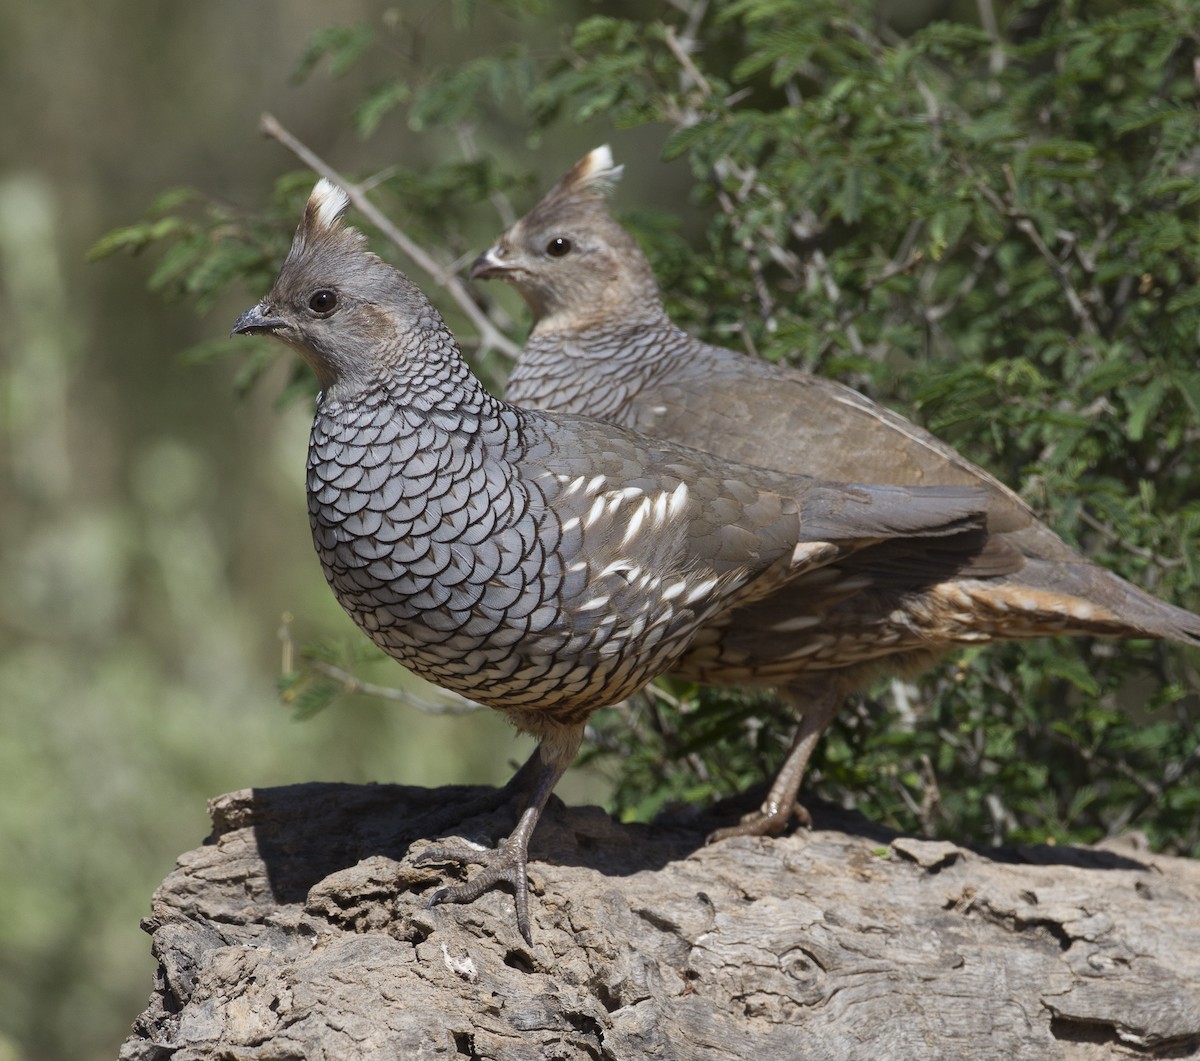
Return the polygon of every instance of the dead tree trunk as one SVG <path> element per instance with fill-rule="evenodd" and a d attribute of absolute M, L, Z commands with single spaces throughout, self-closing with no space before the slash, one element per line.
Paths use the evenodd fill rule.
<path fill-rule="evenodd" d="M 1149 854 L 1135 845 L 981 851 L 893 835 L 833 810 L 817 813 L 818 830 L 775 840 L 741 839 L 704 847 L 709 821 L 672 828 L 620 826 L 596 808 L 549 807 L 535 837 L 531 864 L 534 946 L 529 948 L 516 931 L 510 894 L 495 890 L 469 906 L 425 907 L 439 875 L 412 862 L 425 837 L 442 835 L 481 790 L 314 784 L 234 793 L 212 801 L 213 834 L 203 846 L 185 854 L 157 892 L 146 925 L 159 966 L 157 987 L 120 1054 L 124 1061 L 234 1059 L 602 1058 L 607 1059 L 1062 1059 L 1200 1057 L 1200 862 Z M 496 812 L 462 822 L 456 830 L 480 840 L 506 833 L 512 816 Z"/>

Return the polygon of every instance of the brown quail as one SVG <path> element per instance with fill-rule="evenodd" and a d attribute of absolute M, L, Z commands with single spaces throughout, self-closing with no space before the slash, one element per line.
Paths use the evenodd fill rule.
<path fill-rule="evenodd" d="M 834 572 L 822 570 L 740 610 L 711 619 L 674 666 L 675 673 L 711 684 L 772 685 L 804 717 L 786 761 L 761 809 L 716 836 L 780 831 L 797 808 L 796 796 L 810 753 L 848 693 L 861 688 L 885 669 L 911 674 L 956 645 L 1058 634 L 1163 638 L 1200 645 L 1200 617 L 1156 599 L 1081 556 L 1045 525 L 1015 493 L 922 428 L 838 383 L 701 342 L 674 325 L 667 316 L 650 266 L 631 235 L 608 213 L 607 194 L 621 173 L 605 146 L 586 155 L 530 212 L 507 230 L 472 266 L 472 277 L 504 279 L 519 291 L 533 311 L 534 327 L 510 378 L 505 397 L 522 405 L 597 416 L 650 435 L 703 449 L 723 458 L 827 479 L 907 485 L 972 484 L 987 491 L 991 544 L 1016 552 L 1023 562 L 987 573 L 981 564 L 941 581 L 907 577 L 903 564 L 854 594 L 843 577 L 828 597 L 821 586 Z"/>
<path fill-rule="evenodd" d="M 310 441 L 307 478 L 310 524 L 320 561 L 334 594 L 359 627 L 388 654 L 423 677 L 503 712 L 541 743 L 518 776 L 529 788 L 529 802 L 512 834 L 480 859 L 486 866 L 465 885 L 440 891 L 432 901 L 470 901 L 501 880 L 514 887 L 519 929 L 528 939 L 527 844 L 550 793 L 579 748 L 585 720 L 594 709 L 621 700 L 676 663 L 698 632 L 726 613 L 835 564 L 832 584 L 863 579 L 901 560 L 934 581 L 985 557 L 981 490 L 976 487 L 898 488 L 835 484 L 742 466 L 585 417 L 520 409 L 491 397 L 468 369 L 450 332 L 425 297 L 404 276 L 368 251 L 363 236 L 340 223 L 346 194 L 323 180 L 312 193 L 288 256 L 269 294 L 239 318 L 233 332 L 271 335 L 295 349 L 314 371 L 321 387 Z"/>

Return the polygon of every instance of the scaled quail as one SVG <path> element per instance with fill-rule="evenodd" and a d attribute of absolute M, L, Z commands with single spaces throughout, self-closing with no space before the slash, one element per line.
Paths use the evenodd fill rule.
<path fill-rule="evenodd" d="M 348 200 L 342 190 L 323 180 L 315 187 L 278 278 L 267 296 L 238 319 L 233 332 L 271 335 L 295 349 L 314 371 L 320 386 L 307 463 L 308 510 L 316 550 L 335 596 L 361 629 L 392 658 L 438 684 L 495 708 L 541 743 L 518 774 L 530 797 L 513 833 L 481 858 L 443 851 L 437 856 L 486 864 L 467 884 L 439 891 L 431 901 L 468 902 L 501 880 L 514 887 L 519 930 L 528 940 L 527 844 L 553 787 L 575 755 L 590 712 L 628 696 L 675 663 L 699 631 L 722 614 L 835 565 L 833 584 L 908 563 L 935 580 L 971 563 L 1010 562 L 984 543 L 984 492 L 976 487 L 884 488 L 834 484 L 741 466 L 590 418 L 520 409 L 491 397 L 469 371 L 451 334 L 424 295 L 400 273 L 367 250 L 365 237 L 340 222 Z"/>
<path fill-rule="evenodd" d="M 620 175 L 607 146 L 588 153 L 535 207 L 474 262 L 471 277 L 504 279 L 517 289 L 533 311 L 534 327 L 509 381 L 505 397 L 524 406 L 587 414 L 732 460 L 828 479 L 910 485 L 971 484 L 988 491 L 989 532 L 1023 558 L 1023 563 L 981 579 L 979 566 L 942 581 L 908 580 L 898 567 L 890 583 L 850 594 L 843 578 L 833 599 L 821 598 L 820 581 L 834 576 L 828 569 L 712 622 L 673 666 L 676 673 L 709 684 L 771 685 L 803 718 L 785 763 L 761 808 L 713 837 L 779 832 L 797 810 L 796 795 L 811 752 L 848 693 L 862 688 L 885 669 L 912 674 L 957 644 L 1058 634 L 1163 638 L 1200 645 L 1200 617 L 1156 599 L 1081 556 L 1046 526 L 1015 493 L 925 430 L 838 383 L 701 342 L 674 325 L 667 316 L 651 269 L 633 237 L 609 215 L 606 196 Z"/>

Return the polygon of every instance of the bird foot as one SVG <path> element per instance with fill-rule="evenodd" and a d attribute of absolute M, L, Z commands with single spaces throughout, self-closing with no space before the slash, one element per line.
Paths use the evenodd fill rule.
<path fill-rule="evenodd" d="M 511 836 L 502 841 L 493 849 L 446 845 L 428 849 L 414 860 L 419 865 L 435 862 L 454 862 L 464 865 L 476 864 L 484 867 L 468 881 L 460 885 L 444 887 L 433 894 L 427 902 L 430 907 L 445 903 L 470 903 L 497 884 L 506 883 L 513 889 L 515 900 L 517 926 L 526 943 L 533 945 L 529 924 L 529 910 L 527 864 L 527 846 Z"/>
<path fill-rule="evenodd" d="M 706 843 L 713 843 L 739 836 L 775 836 L 783 832 L 794 819 L 803 827 L 812 828 L 812 819 L 807 809 L 796 801 L 787 807 L 767 802 L 763 804 L 760 808 L 743 816 L 738 824 L 716 830 L 708 836 Z"/>

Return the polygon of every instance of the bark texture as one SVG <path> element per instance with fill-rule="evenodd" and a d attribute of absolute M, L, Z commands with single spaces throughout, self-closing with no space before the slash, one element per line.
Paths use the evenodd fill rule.
<path fill-rule="evenodd" d="M 838 811 L 817 808 L 817 830 L 779 839 L 739 839 L 703 846 L 712 819 L 661 827 L 620 826 L 598 809 L 549 806 L 530 848 L 534 945 L 528 948 L 516 930 L 510 893 L 495 890 L 468 906 L 425 907 L 426 899 L 446 877 L 412 861 L 432 838 L 453 832 L 485 843 L 509 830 L 512 811 L 488 811 L 485 789 L 312 784 L 228 794 L 210 802 L 213 832 L 204 845 L 185 854 L 155 894 L 147 928 L 159 966 L 155 991 L 120 1053 L 123 1061 L 222 1059 L 668 1059 L 1067 1059 L 1200 1057 L 1200 863 L 1146 852 L 1133 841 L 1092 848 L 972 849 L 892 834 Z"/>

